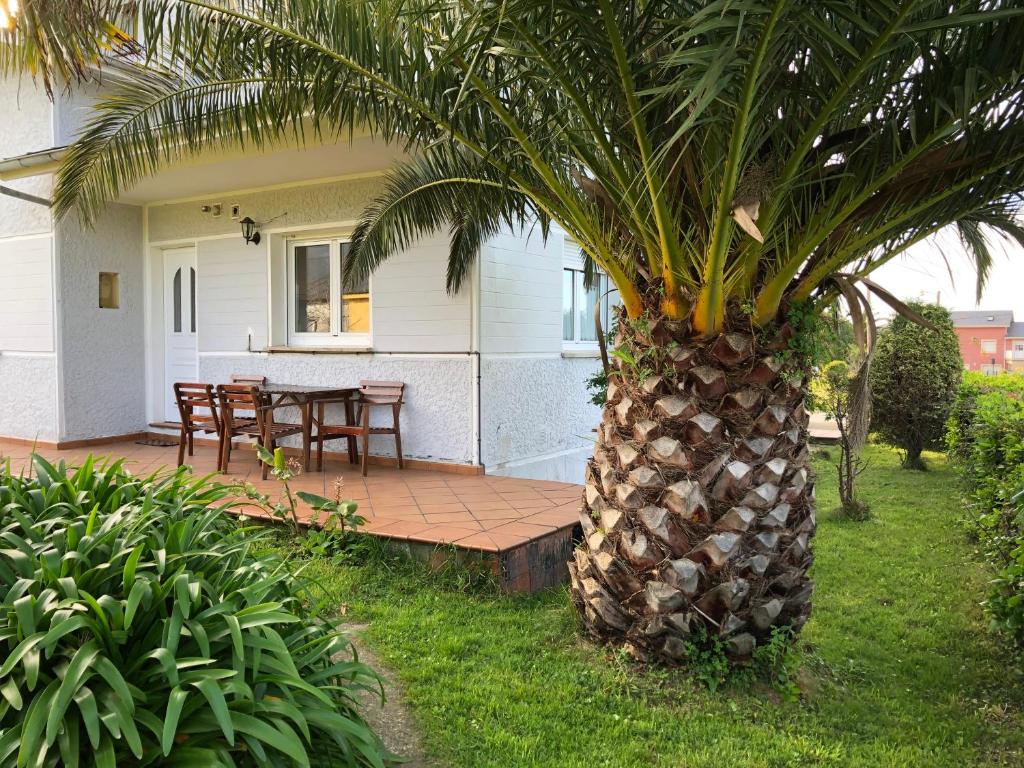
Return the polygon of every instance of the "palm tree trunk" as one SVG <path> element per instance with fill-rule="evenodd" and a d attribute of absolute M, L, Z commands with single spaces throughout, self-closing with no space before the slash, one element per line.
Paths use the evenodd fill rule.
<path fill-rule="evenodd" d="M 616 344 L 617 371 L 611 377 L 599 437 L 588 465 L 582 520 L 584 539 L 570 563 L 572 596 L 585 631 L 596 640 L 623 646 L 638 659 L 681 663 L 691 643 L 719 636 L 733 659 L 745 659 L 776 627 L 787 625 L 798 631 L 809 615 L 812 586 L 806 575 L 813 558 L 809 545 L 815 530 L 814 495 L 807 443 L 808 415 L 803 407 L 807 376 L 789 348 L 790 327 L 730 332 L 711 339 L 694 339 L 685 324 L 661 318 L 650 322 L 622 320 Z"/>

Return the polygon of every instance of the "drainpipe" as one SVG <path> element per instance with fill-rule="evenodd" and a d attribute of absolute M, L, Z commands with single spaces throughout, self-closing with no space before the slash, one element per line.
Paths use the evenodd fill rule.
<path fill-rule="evenodd" d="M 471 374 L 473 381 L 474 400 L 473 405 L 473 428 L 474 464 L 482 467 L 482 405 L 481 382 L 482 378 L 480 344 L 480 307 L 481 291 L 480 254 L 473 265 L 472 290 L 470 299 L 471 309 L 470 325 Z"/>

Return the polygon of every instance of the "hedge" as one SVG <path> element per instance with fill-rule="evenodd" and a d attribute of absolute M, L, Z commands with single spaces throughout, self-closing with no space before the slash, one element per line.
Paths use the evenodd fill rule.
<path fill-rule="evenodd" d="M 966 525 L 997 574 L 985 604 L 995 625 L 1009 632 L 1020 644 L 1024 643 L 1024 495 L 1024 375 L 1010 374 L 988 377 L 977 374 L 966 374 L 947 426 L 947 446 L 961 477 L 966 503 Z"/>

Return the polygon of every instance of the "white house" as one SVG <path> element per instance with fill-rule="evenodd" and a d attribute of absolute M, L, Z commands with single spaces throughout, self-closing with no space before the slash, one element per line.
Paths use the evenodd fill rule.
<path fill-rule="evenodd" d="M 505 232 L 485 244 L 470 282 L 457 296 L 445 291 L 446 240 L 440 233 L 379 267 L 366 285 L 341 287 L 340 271 L 348 236 L 360 210 L 380 189 L 384 172 L 402 157 L 399 150 L 361 136 L 335 144 L 262 153 L 223 153 L 171 168 L 131 189 L 88 230 L 72 216 L 56 222 L 45 205 L 24 197 L 49 198 L 55 166 L 90 106 L 82 95 L 50 101 L 28 81 L 0 83 L 0 350 L 0 435 L 61 445 L 157 431 L 178 418 L 170 393 L 173 381 L 225 382 L 234 373 L 266 375 L 271 381 L 301 384 L 355 384 L 361 379 L 397 379 L 408 383 L 402 430 L 406 456 L 443 465 L 467 465 L 500 474 L 578 481 L 600 411 L 590 403 L 585 381 L 599 366 L 592 316 L 593 296 L 583 296 L 579 249 L 558 233 L 543 241 L 540 231 Z M 247 217 L 258 223 L 259 244 L 245 243 L 239 222 Z M 393 448 L 388 440 L 376 450 L 385 455 Z"/>

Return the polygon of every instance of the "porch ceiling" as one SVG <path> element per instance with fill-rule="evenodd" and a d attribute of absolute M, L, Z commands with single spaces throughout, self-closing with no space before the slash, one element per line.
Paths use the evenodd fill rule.
<path fill-rule="evenodd" d="M 167 202 L 266 187 L 384 171 L 406 156 L 400 146 L 384 144 L 364 136 L 350 142 L 346 137 L 336 143 L 302 147 L 292 147 L 262 152 L 234 150 L 202 155 L 192 160 L 180 163 L 144 180 L 121 195 L 119 202 L 134 204 Z"/>

